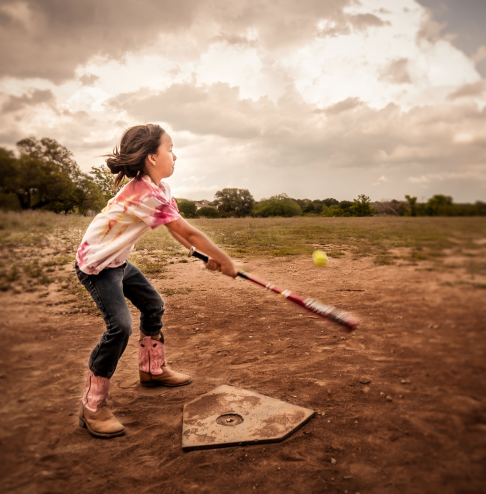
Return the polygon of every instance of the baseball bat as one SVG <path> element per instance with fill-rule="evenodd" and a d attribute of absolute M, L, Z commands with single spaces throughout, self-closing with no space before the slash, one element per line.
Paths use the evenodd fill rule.
<path fill-rule="evenodd" d="M 289 290 L 280 288 L 273 284 L 263 281 L 249 274 L 238 270 L 237 276 L 241 277 L 284 297 L 289 301 L 318 316 L 324 319 L 329 320 L 340 325 L 350 332 L 356 328 L 359 322 L 357 318 L 350 314 L 334 307 L 320 302 L 314 299 L 308 297 L 304 297 Z M 208 256 L 196 250 L 194 246 L 189 250 L 188 257 L 195 257 L 205 262 L 208 262 Z"/>

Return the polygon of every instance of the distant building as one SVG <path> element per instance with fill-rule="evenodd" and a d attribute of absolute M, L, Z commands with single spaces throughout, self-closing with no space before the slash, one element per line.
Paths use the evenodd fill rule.
<path fill-rule="evenodd" d="M 210 203 L 211 201 L 206 200 L 203 200 L 199 201 L 195 201 L 196 203 L 197 210 L 198 210 L 203 207 L 212 207 L 215 209 L 217 209 L 213 207 L 215 206 L 211 206 Z"/>

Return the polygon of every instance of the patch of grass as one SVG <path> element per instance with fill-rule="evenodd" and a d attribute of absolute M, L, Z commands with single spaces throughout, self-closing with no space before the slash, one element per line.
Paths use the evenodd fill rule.
<path fill-rule="evenodd" d="M 8 283 L 15 281 L 19 279 L 19 272 L 17 267 L 18 266 L 14 264 L 10 269 L 6 269 L 5 271 L 0 272 L 0 277 L 4 278 Z"/>
<path fill-rule="evenodd" d="M 74 262 L 75 258 L 75 256 L 71 255 L 60 255 L 49 259 L 43 263 L 43 267 L 61 266 L 65 265 L 69 263 Z"/>
<path fill-rule="evenodd" d="M 291 256 L 296 255 L 296 252 L 292 249 L 288 249 L 284 248 L 282 249 L 278 249 L 270 251 L 269 254 L 273 256 Z"/>
<path fill-rule="evenodd" d="M 377 255 L 374 260 L 374 264 L 379 265 L 390 265 L 394 263 L 394 261 L 392 257 L 387 255 Z"/>
<path fill-rule="evenodd" d="M 131 255 L 130 258 L 130 262 L 139 269 L 146 275 L 149 275 L 153 277 L 158 277 L 162 273 L 166 271 L 165 265 L 167 264 L 165 260 L 163 262 L 162 260 L 154 262 L 150 257 L 141 255 L 135 256 Z"/>
<path fill-rule="evenodd" d="M 193 290 L 190 288 L 174 288 L 176 289 L 168 288 L 164 288 L 163 291 L 164 295 L 168 296 L 182 294 L 186 294 L 191 292 Z"/>
<path fill-rule="evenodd" d="M 60 291 L 64 291 L 68 294 L 74 296 L 74 300 L 71 299 L 74 308 L 80 312 L 101 317 L 101 313 L 90 295 L 83 285 L 79 281 L 75 274 L 71 274 L 63 283 Z"/>
<path fill-rule="evenodd" d="M 429 255 L 421 252 L 415 251 L 413 251 L 410 255 L 411 260 L 415 260 L 413 261 L 420 260 L 425 260 L 429 259 Z"/>
<path fill-rule="evenodd" d="M 26 274 L 30 277 L 33 278 L 37 278 L 41 277 L 43 273 L 43 269 L 41 265 L 39 264 L 38 260 L 34 260 L 23 265 L 23 269 Z"/>
<path fill-rule="evenodd" d="M 466 264 L 466 270 L 469 274 L 476 275 L 481 275 L 486 276 L 486 261 L 479 259 L 475 260 L 469 260 Z"/>
<path fill-rule="evenodd" d="M 345 255 L 345 252 L 338 250 L 333 250 L 326 253 L 328 257 L 337 258 L 338 258 Z"/>

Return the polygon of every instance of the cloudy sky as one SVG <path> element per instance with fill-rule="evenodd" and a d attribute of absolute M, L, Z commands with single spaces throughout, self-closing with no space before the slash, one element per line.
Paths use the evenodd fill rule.
<path fill-rule="evenodd" d="M 233 0 L 0 0 L 0 146 L 11 148 L 24 136 L 51 137 L 72 150 L 83 171 L 103 163 L 99 156 L 113 149 L 125 128 L 138 123 L 159 123 L 172 135 L 177 156 L 176 173 L 169 179 L 176 197 L 212 199 L 215 191 L 225 187 L 248 188 L 257 199 L 284 192 L 295 198 L 323 198 L 352 199 L 363 192 L 374 200 L 403 198 L 406 193 L 425 199 L 436 193 L 451 194 L 456 201 L 486 200 L 486 1 L 480 0 Z"/>

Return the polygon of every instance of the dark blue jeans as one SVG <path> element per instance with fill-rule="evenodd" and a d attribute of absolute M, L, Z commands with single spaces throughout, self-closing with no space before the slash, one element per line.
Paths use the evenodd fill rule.
<path fill-rule="evenodd" d="M 106 330 L 91 354 L 89 361 L 89 368 L 97 376 L 111 378 L 122 355 L 127 345 L 129 337 L 132 333 L 132 317 L 125 298 L 131 301 L 141 312 L 140 321 L 140 329 L 146 336 L 155 336 L 161 334 L 162 318 L 164 311 L 164 300 L 144 276 L 140 270 L 127 261 L 124 265 L 116 268 L 106 268 L 97 275 L 89 275 L 82 272 L 76 263 L 76 273 L 79 279 L 88 291 L 101 312 L 106 324 Z"/>

